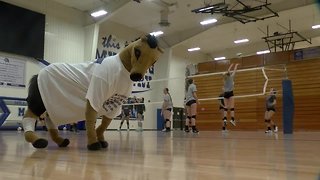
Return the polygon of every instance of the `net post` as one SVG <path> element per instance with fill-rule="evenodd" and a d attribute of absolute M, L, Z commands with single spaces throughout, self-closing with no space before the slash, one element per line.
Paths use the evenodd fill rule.
<path fill-rule="evenodd" d="M 294 100 L 292 88 L 292 81 L 287 79 L 282 81 L 282 88 L 283 106 L 283 133 L 286 134 L 292 134 L 293 132 L 293 127 L 294 109 Z"/>
<path fill-rule="evenodd" d="M 285 79 L 288 79 L 288 74 L 286 65 L 284 65 L 285 73 Z"/>
<path fill-rule="evenodd" d="M 267 93 L 266 92 L 266 89 L 268 84 L 268 80 L 269 80 L 267 76 L 265 71 L 265 67 L 261 67 L 263 68 L 261 69 L 264 77 L 265 79 L 265 81 L 263 89 L 263 94 Z"/>

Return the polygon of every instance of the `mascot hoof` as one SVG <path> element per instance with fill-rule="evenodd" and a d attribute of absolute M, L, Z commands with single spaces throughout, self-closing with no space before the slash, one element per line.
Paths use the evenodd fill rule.
<path fill-rule="evenodd" d="M 101 148 L 101 146 L 100 142 L 97 142 L 89 145 L 87 145 L 87 149 L 90 150 L 94 151 L 102 149 Z"/>
<path fill-rule="evenodd" d="M 38 149 L 47 147 L 48 143 L 49 142 L 45 139 L 40 139 L 42 138 L 38 139 L 34 142 L 32 143 L 33 147 L 38 148 Z"/>
<path fill-rule="evenodd" d="M 108 146 L 108 142 L 106 141 L 99 141 L 100 144 L 102 148 L 107 148 Z"/>
<path fill-rule="evenodd" d="M 69 139 L 64 139 L 62 143 L 58 145 L 60 146 L 58 147 L 67 147 L 68 146 L 70 142 Z"/>

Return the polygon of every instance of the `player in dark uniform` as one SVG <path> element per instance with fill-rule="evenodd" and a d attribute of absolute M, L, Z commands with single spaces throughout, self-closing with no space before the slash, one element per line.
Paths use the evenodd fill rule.
<path fill-rule="evenodd" d="M 272 131 L 271 127 L 273 128 L 273 132 L 275 132 L 275 134 L 278 130 L 278 128 L 274 122 L 271 118 L 272 118 L 276 111 L 275 109 L 276 101 L 276 89 L 272 88 L 271 87 L 270 94 L 267 96 L 266 101 L 266 107 L 265 118 L 265 122 L 267 126 L 267 131 L 264 132 L 267 133 L 271 133 Z"/>

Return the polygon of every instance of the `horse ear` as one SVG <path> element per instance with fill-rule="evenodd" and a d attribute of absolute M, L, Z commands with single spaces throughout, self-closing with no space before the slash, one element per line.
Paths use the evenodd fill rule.
<path fill-rule="evenodd" d="M 142 42 L 147 42 L 148 39 L 147 36 L 143 36 L 140 38 Z"/>

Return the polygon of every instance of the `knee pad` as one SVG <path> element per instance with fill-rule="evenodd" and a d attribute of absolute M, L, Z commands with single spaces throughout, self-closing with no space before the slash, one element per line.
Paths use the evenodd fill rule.
<path fill-rule="evenodd" d="M 231 107 L 230 111 L 234 111 L 236 109 L 232 108 Z"/>
<path fill-rule="evenodd" d="M 187 119 L 191 119 L 191 116 L 187 116 Z"/>
<path fill-rule="evenodd" d="M 226 108 L 222 108 L 225 110 L 223 111 L 228 111 L 228 109 Z"/>
<path fill-rule="evenodd" d="M 35 127 L 36 119 L 28 117 L 24 118 L 23 117 L 22 123 L 24 131 L 25 132 L 32 131 L 32 133 L 35 129 Z"/>
<path fill-rule="evenodd" d="M 270 123 L 271 122 L 270 118 L 269 120 L 265 119 L 266 124 L 267 123 Z"/>
<path fill-rule="evenodd" d="M 194 115 L 190 117 L 194 118 L 192 119 L 196 119 L 196 115 Z"/>

